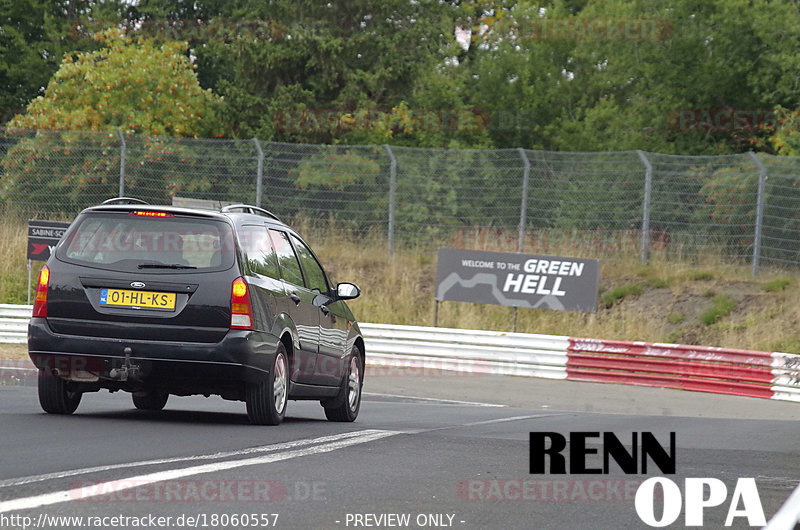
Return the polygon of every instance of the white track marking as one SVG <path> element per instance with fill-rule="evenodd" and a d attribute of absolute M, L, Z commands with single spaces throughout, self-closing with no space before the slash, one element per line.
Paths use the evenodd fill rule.
<path fill-rule="evenodd" d="M 547 414 L 539 414 L 519 416 L 504 418 L 500 418 L 496 419 L 479 421 L 467 423 L 460 426 L 466 427 L 492 424 L 509 422 L 548 417 L 559 416 L 564 414 L 557 414 L 549 413 Z"/>
<path fill-rule="evenodd" d="M 446 399 L 402 395 L 379 393 L 369 393 L 365 392 L 361 395 L 368 396 L 388 397 L 410 399 L 433 402 L 438 402 L 452 404 L 457 404 L 486 407 L 496 407 L 501 408 L 507 405 L 478 402 L 462 401 Z"/>
<path fill-rule="evenodd" d="M 488 420 L 479 421 L 467 423 L 422 429 L 403 431 L 402 434 L 423 434 L 432 432 L 484 425 L 518 421 L 541 418 L 560 416 L 565 414 L 557 414 L 541 414 L 518 416 Z"/>
<path fill-rule="evenodd" d="M 329 452 L 342 448 L 369 442 L 398 434 L 394 431 L 365 430 L 356 432 L 346 438 L 299 449 L 289 450 L 266 455 L 242 459 L 224 461 L 122 478 L 96 484 L 97 496 L 113 487 L 115 491 L 122 491 L 149 484 L 182 478 L 194 475 L 224 471 L 241 467 L 267 464 L 284 460 Z M 29 509 L 83 499 L 93 495 L 87 494 L 86 489 L 81 487 L 0 502 L 0 513 Z"/>
<path fill-rule="evenodd" d="M 0 488 L 22 485 L 32 483 L 119 469 L 125 469 L 143 466 L 168 464 L 189 461 L 220 459 L 257 453 L 265 453 L 294 448 L 306 445 L 329 442 L 360 435 L 363 431 L 356 431 L 311 439 L 299 440 L 256 447 L 204 455 L 196 455 L 185 457 L 177 457 L 98 466 L 10 479 L 0 481 Z"/>

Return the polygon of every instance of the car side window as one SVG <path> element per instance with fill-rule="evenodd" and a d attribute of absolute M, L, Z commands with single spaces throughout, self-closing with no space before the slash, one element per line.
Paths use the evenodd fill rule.
<path fill-rule="evenodd" d="M 254 273 L 276 279 L 280 279 L 280 273 L 278 265 L 278 258 L 274 249 L 272 243 L 265 226 L 261 225 L 245 225 L 239 235 L 240 245 L 246 255 L 249 267 Z"/>
<path fill-rule="evenodd" d="M 296 236 L 292 235 L 291 237 L 298 255 L 304 274 L 305 272 L 306 287 L 311 290 L 316 290 L 321 293 L 329 292 L 324 271 L 308 247 Z"/>
<path fill-rule="evenodd" d="M 283 279 L 288 282 L 300 286 L 304 285 L 303 277 L 299 263 L 288 237 L 286 233 L 281 231 L 270 229 L 269 232 L 277 257 Z"/>

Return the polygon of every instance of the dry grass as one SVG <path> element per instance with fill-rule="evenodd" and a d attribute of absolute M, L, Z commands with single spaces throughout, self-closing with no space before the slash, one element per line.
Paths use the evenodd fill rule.
<path fill-rule="evenodd" d="M 28 359 L 28 353 L 26 344 L 4 344 L 0 343 L 0 359 Z"/>
<path fill-rule="evenodd" d="M 0 262 L 0 303 L 27 303 L 26 287 L 27 283 L 27 260 L 26 256 L 27 234 L 27 220 L 6 215 L 0 225 L 0 254 L 3 258 Z M 40 268 L 45 264 L 42 262 L 32 261 L 31 282 L 35 284 Z"/>
<path fill-rule="evenodd" d="M 763 272 L 759 278 L 752 278 L 749 266 L 736 265 L 722 257 L 707 256 L 698 261 L 676 261 L 655 254 L 648 265 L 642 265 L 637 256 L 632 254 L 625 259 L 601 262 L 601 291 L 618 286 L 641 284 L 644 292 L 623 299 L 609 308 L 601 308 L 595 313 L 566 312 L 535 309 L 518 309 L 517 331 L 523 332 L 624 340 L 682 343 L 758 350 L 800 352 L 800 306 L 794 302 L 800 298 L 800 273 L 783 271 Z M 389 258 L 385 242 L 378 236 L 352 241 L 338 239 L 332 242 L 325 234 L 306 228 L 305 232 L 318 255 L 336 281 L 353 281 L 361 286 L 363 296 L 349 303 L 360 321 L 412 325 L 433 325 L 436 250 L 404 247 Z M 439 308 L 439 327 L 512 331 L 515 310 L 505 307 L 443 301 Z M 706 296 L 709 291 L 730 297 L 736 303 L 731 313 L 710 325 L 703 324 L 699 316 L 713 304 L 713 297 Z M 771 291 L 761 287 L 777 278 L 788 279 L 789 283 L 782 291 Z M 680 309 L 682 319 L 669 318 Z"/>

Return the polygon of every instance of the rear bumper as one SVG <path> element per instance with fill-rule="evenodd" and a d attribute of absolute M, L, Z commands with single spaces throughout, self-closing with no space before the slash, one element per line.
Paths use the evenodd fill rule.
<path fill-rule="evenodd" d="M 231 330 L 217 343 L 154 341 L 68 335 L 55 333 L 48 325 L 45 318 L 32 318 L 28 327 L 28 348 L 31 359 L 36 366 L 51 375 L 80 374 L 83 379 L 98 377 L 92 385 L 103 388 L 133 391 L 143 388 L 159 388 L 179 395 L 198 394 L 235 394 L 244 382 L 259 383 L 269 374 L 278 339 L 270 334 L 243 330 Z M 119 373 L 122 368 L 136 367 L 127 371 L 130 376 L 120 381 Z"/>

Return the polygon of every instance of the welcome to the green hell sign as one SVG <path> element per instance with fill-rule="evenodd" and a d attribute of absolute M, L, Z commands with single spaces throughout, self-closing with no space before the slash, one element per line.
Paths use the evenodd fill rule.
<path fill-rule="evenodd" d="M 599 260 L 513 253 L 440 249 L 438 255 L 436 301 L 458 301 L 520 307 L 595 312 L 597 304 L 599 273 Z"/>

